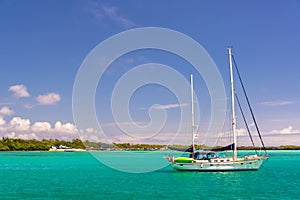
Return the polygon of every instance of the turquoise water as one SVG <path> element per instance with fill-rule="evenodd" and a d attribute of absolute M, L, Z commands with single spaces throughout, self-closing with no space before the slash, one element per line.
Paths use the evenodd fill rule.
<path fill-rule="evenodd" d="M 300 199 L 300 151 L 271 151 L 271 156 L 260 170 L 252 172 L 179 172 L 174 170 L 169 166 L 154 172 L 144 173 L 127 173 L 112 169 L 102 164 L 87 152 L 66 153 L 62 152 L 0 152 L 0 200 L 24 199 L 44 199 L 48 200 L 59 199 L 111 199 L 193 199 Z M 107 157 L 114 154 L 114 152 L 100 152 Z M 162 158 L 165 152 L 156 152 L 156 155 Z M 148 155 L 150 164 L 152 157 Z"/>

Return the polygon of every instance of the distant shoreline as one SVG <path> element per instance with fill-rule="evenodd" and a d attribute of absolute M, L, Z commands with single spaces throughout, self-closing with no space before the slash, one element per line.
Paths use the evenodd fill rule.
<path fill-rule="evenodd" d="M 84 142 L 79 139 L 73 139 L 72 141 L 58 140 L 59 139 L 28 140 L 12 138 L 7 138 L 3 137 L 0 141 L 0 151 L 49 151 L 55 147 L 59 149 L 60 146 L 64 146 L 68 149 L 72 149 L 92 151 L 147 151 L 168 150 L 167 145 L 155 144 L 139 144 L 121 143 L 105 144 L 107 143 L 94 142 L 86 141 Z M 300 150 L 300 146 L 294 145 L 282 145 L 278 146 L 267 146 L 265 150 Z M 259 147 L 255 148 L 251 146 L 240 146 L 236 148 L 239 150 L 259 150 L 263 148 Z M 210 147 L 203 145 L 195 145 L 195 149 L 210 150 L 217 147 Z M 188 146 L 180 145 L 173 145 L 180 148 L 188 148 Z"/>

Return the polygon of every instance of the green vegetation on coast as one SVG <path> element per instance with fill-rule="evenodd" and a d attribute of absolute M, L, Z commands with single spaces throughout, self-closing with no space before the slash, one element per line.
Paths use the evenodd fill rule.
<path fill-rule="evenodd" d="M 58 140 L 59 139 L 28 140 L 12 138 L 7 138 L 3 137 L 0 141 L 0 151 L 47 151 L 53 146 L 57 147 L 61 145 L 76 149 L 99 150 L 103 150 L 107 149 L 112 150 L 155 150 L 166 149 L 166 145 L 152 144 L 141 144 L 119 143 L 107 144 L 103 143 L 93 142 L 87 141 L 83 142 L 79 139 L 73 139 L 72 141 Z M 266 149 L 269 150 L 300 150 L 300 146 L 292 145 L 282 145 L 280 146 L 267 146 Z M 237 150 L 254 150 L 253 146 L 240 146 Z M 200 149 L 209 150 L 213 148 L 203 145 L 196 145 L 195 149 Z M 182 145 L 172 145 L 173 147 L 185 149 L 189 147 Z M 217 149 L 218 147 L 212 147 Z"/>
<path fill-rule="evenodd" d="M 61 145 L 67 146 L 72 148 L 81 149 L 85 149 L 85 145 L 83 143 L 80 139 L 74 139 L 71 141 L 67 141 L 55 139 L 48 139 L 50 140 L 45 139 L 41 140 L 37 140 L 33 139 L 34 140 L 28 140 L 12 138 L 2 138 L 0 141 L 0 151 L 48 151 L 52 146 L 56 146 L 57 147 Z"/>

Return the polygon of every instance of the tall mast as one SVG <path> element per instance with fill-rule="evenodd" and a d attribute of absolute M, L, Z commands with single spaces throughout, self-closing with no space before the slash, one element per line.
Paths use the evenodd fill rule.
<path fill-rule="evenodd" d="M 195 136 L 194 130 L 195 126 L 194 111 L 194 96 L 193 81 L 193 76 L 191 73 L 190 77 L 191 91 L 191 107 L 192 123 L 192 143 L 193 153 L 195 150 L 195 146 L 194 142 Z"/>
<path fill-rule="evenodd" d="M 232 59 L 232 53 L 231 48 L 228 48 L 229 61 L 230 69 L 230 73 L 231 91 L 231 98 L 232 116 L 232 121 L 233 139 L 233 147 L 234 145 L 233 154 L 233 159 L 236 160 L 237 156 L 237 141 L 236 128 L 236 124 L 235 107 L 235 98 L 234 83 L 233 76 Z"/>

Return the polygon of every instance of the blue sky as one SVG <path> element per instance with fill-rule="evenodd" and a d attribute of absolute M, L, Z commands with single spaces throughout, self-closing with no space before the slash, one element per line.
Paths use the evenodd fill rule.
<path fill-rule="evenodd" d="M 145 27 L 161 27 L 175 30 L 192 38 L 203 46 L 217 65 L 223 79 L 228 95 L 228 61 L 226 47 L 232 46 L 237 61 L 259 124 L 267 144 L 300 144 L 300 91 L 299 87 L 300 63 L 300 2 L 296 0 L 284 1 L 253 1 L 245 2 L 231 0 L 227 1 L 136 1 L 105 1 L 87 0 L 38 1 L 28 0 L 24 1 L 0 0 L 0 81 L 0 128 L 2 136 L 28 138 L 69 138 L 78 137 L 72 114 L 72 92 L 76 75 L 83 61 L 93 48 L 109 37 L 126 30 Z M 124 142 L 128 139 L 116 136 L 118 132 L 114 124 L 109 105 L 110 95 L 116 81 L 125 73 L 136 65 L 153 62 L 169 65 L 188 78 L 189 74 L 195 72 L 187 62 L 169 53 L 152 50 L 131 52 L 114 62 L 105 75 L 96 92 L 96 112 L 106 134 L 112 131 L 115 141 Z M 140 124 L 149 123 L 148 109 L 154 104 L 164 105 L 169 118 L 163 131 L 170 133 L 174 131 L 179 120 L 180 110 L 171 106 L 178 103 L 169 91 L 161 87 L 150 85 L 136 92 L 129 106 L 133 120 Z M 205 133 L 209 119 L 209 94 L 202 78 L 199 74 L 195 76 L 195 87 L 201 112 L 201 118 L 199 124 L 199 133 Z M 189 110 L 189 102 L 181 106 Z M 99 133 L 92 128 L 87 132 Z M 152 142 L 163 142 L 158 139 Z M 242 135 L 244 129 L 240 129 Z"/>

